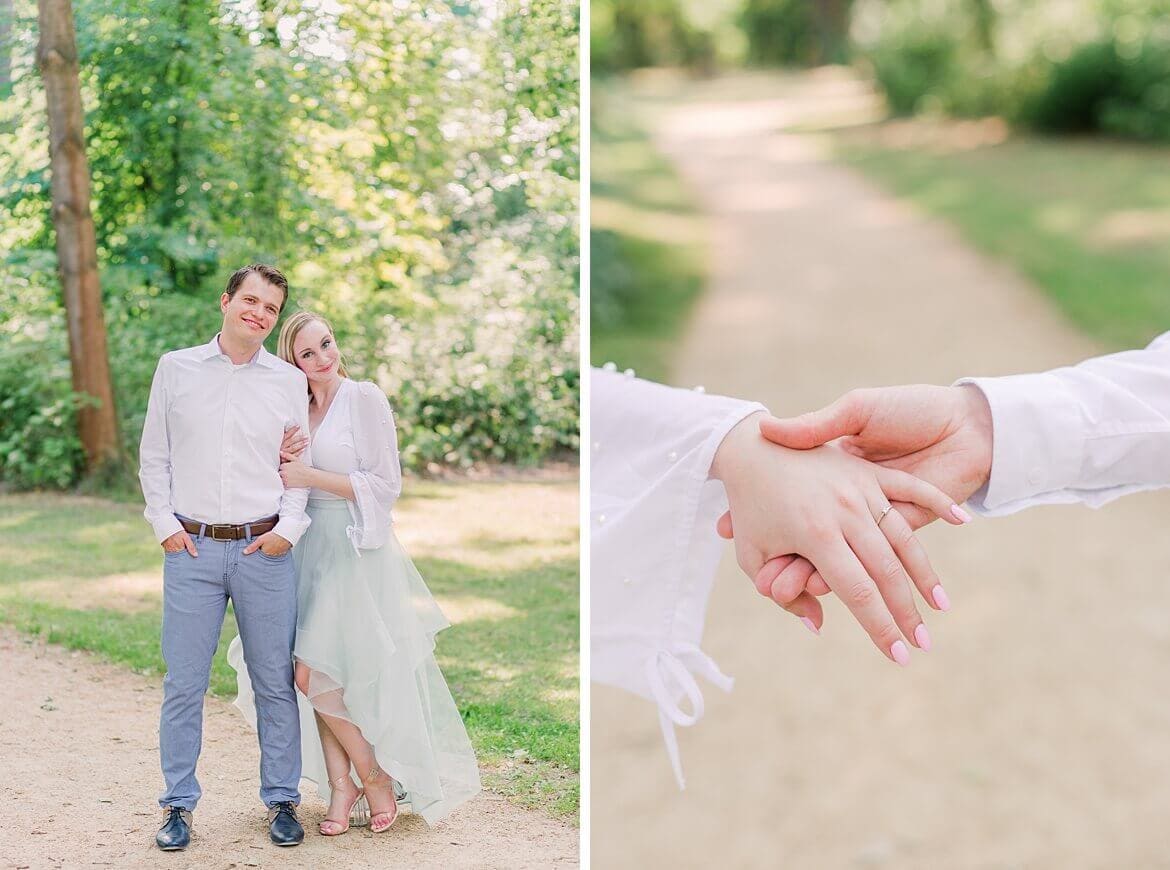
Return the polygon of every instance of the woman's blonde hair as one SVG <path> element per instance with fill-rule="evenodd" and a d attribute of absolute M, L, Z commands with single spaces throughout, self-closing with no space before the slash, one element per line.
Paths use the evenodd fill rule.
<path fill-rule="evenodd" d="M 326 328 L 336 341 L 336 337 L 332 326 L 326 318 L 313 312 L 305 311 L 299 311 L 290 316 L 283 325 L 278 340 L 278 356 L 290 364 L 299 367 L 295 361 L 294 350 L 295 341 L 300 331 L 312 322 L 319 322 Z M 348 377 L 343 356 L 339 351 L 338 366 L 338 372 L 341 377 Z"/>

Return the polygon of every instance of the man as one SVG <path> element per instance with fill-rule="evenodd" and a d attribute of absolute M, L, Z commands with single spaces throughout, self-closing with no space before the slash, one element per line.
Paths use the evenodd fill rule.
<path fill-rule="evenodd" d="M 237 270 L 220 298 L 222 330 L 207 344 L 166 353 L 160 360 L 153 381 L 140 447 L 140 478 L 146 503 L 145 515 L 165 553 L 162 649 L 167 668 L 160 722 L 160 758 L 166 788 L 158 800 L 166 815 L 155 841 L 160 850 L 181 850 L 189 844 L 192 815 L 201 793 L 195 774 L 201 744 L 203 699 L 229 598 L 233 605 L 259 713 L 261 798 L 267 806 L 271 840 L 282 847 L 301 843 L 305 834 L 296 817 L 301 769 L 299 716 L 293 684 L 292 651 L 296 625 L 296 591 L 291 549 L 307 528 L 307 489 L 284 489 L 278 470 L 279 448 L 286 428 L 295 425 L 308 432 L 307 384 L 304 374 L 266 351 L 262 344 L 274 327 L 287 298 L 288 282 L 276 268 L 256 264 Z"/>
<path fill-rule="evenodd" d="M 921 385 L 855 390 L 823 409 L 788 420 L 763 418 L 759 430 L 771 441 L 790 448 L 807 449 L 838 439 L 853 454 L 920 476 L 985 516 L 1007 515 L 1039 504 L 1082 503 L 1096 507 L 1131 492 L 1170 486 L 1170 333 L 1165 333 L 1144 349 L 1107 355 L 1047 372 L 992 378 L 964 378 L 951 387 Z M 813 596 L 829 591 L 808 561 L 785 555 L 766 564 L 756 579 L 758 589 L 798 616 L 820 615 Z M 933 518 L 913 506 L 897 505 L 915 529 Z M 731 537 L 731 518 L 726 513 L 717 524 L 721 536 Z"/>

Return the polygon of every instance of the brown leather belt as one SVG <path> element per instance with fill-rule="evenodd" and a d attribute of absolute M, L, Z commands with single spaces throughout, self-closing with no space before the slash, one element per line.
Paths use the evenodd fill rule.
<path fill-rule="evenodd" d="M 203 524 L 188 520 L 178 519 L 182 526 L 189 534 L 197 535 L 201 532 L 212 539 L 220 541 L 243 539 L 247 537 L 247 529 L 250 528 L 252 537 L 256 537 L 272 530 L 276 526 L 279 519 L 279 514 L 245 524 Z"/>

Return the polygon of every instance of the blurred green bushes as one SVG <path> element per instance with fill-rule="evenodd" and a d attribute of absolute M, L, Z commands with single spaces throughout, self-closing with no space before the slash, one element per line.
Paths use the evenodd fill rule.
<path fill-rule="evenodd" d="M 893 3 L 860 0 L 853 24 L 862 63 L 869 66 L 893 113 L 905 115 L 924 112 L 964 117 L 999 115 L 1020 126 L 1050 133 L 1100 133 L 1142 140 L 1170 141 L 1170 5 L 1165 2 L 1005 2 L 992 5 L 984 0 L 903 0 Z"/>
<path fill-rule="evenodd" d="M 737 19 L 747 40 L 746 62 L 755 65 L 794 66 L 804 67 L 846 62 L 850 56 L 849 33 L 849 19 L 852 0 L 744 0 Z"/>
<path fill-rule="evenodd" d="M 644 67 L 675 67 L 708 68 L 714 63 L 714 36 L 710 29 L 697 23 L 689 8 L 676 0 L 595 0 L 590 4 L 591 26 L 590 40 L 591 68 L 594 74 L 611 74 Z"/>
<path fill-rule="evenodd" d="M 870 72 L 896 115 L 925 113 L 963 117 L 998 115 L 1020 126 L 1052 133 L 1100 133 L 1150 141 L 1170 141 L 1170 0 L 720 0 L 707 4 L 683 0 L 596 0 L 592 5 L 592 69 L 604 74 L 652 66 L 680 66 L 706 73 L 721 65 L 808 67 L 831 63 L 853 63 Z"/>

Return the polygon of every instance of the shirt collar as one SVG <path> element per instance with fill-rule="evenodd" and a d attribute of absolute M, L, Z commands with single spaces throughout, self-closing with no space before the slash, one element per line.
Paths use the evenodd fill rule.
<path fill-rule="evenodd" d="M 273 369 L 277 368 L 282 364 L 280 360 L 261 346 L 258 352 L 247 364 L 255 363 Z M 200 359 L 205 360 L 220 356 L 227 357 L 223 352 L 219 343 L 219 332 L 206 345 L 202 345 Z"/>
<path fill-rule="evenodd" d="M 254 361 L 261 365 L 271 369 L 276 369 L 286 364 L 275 355 L 269 352 L 261 345 L 257 358 Z"/>

